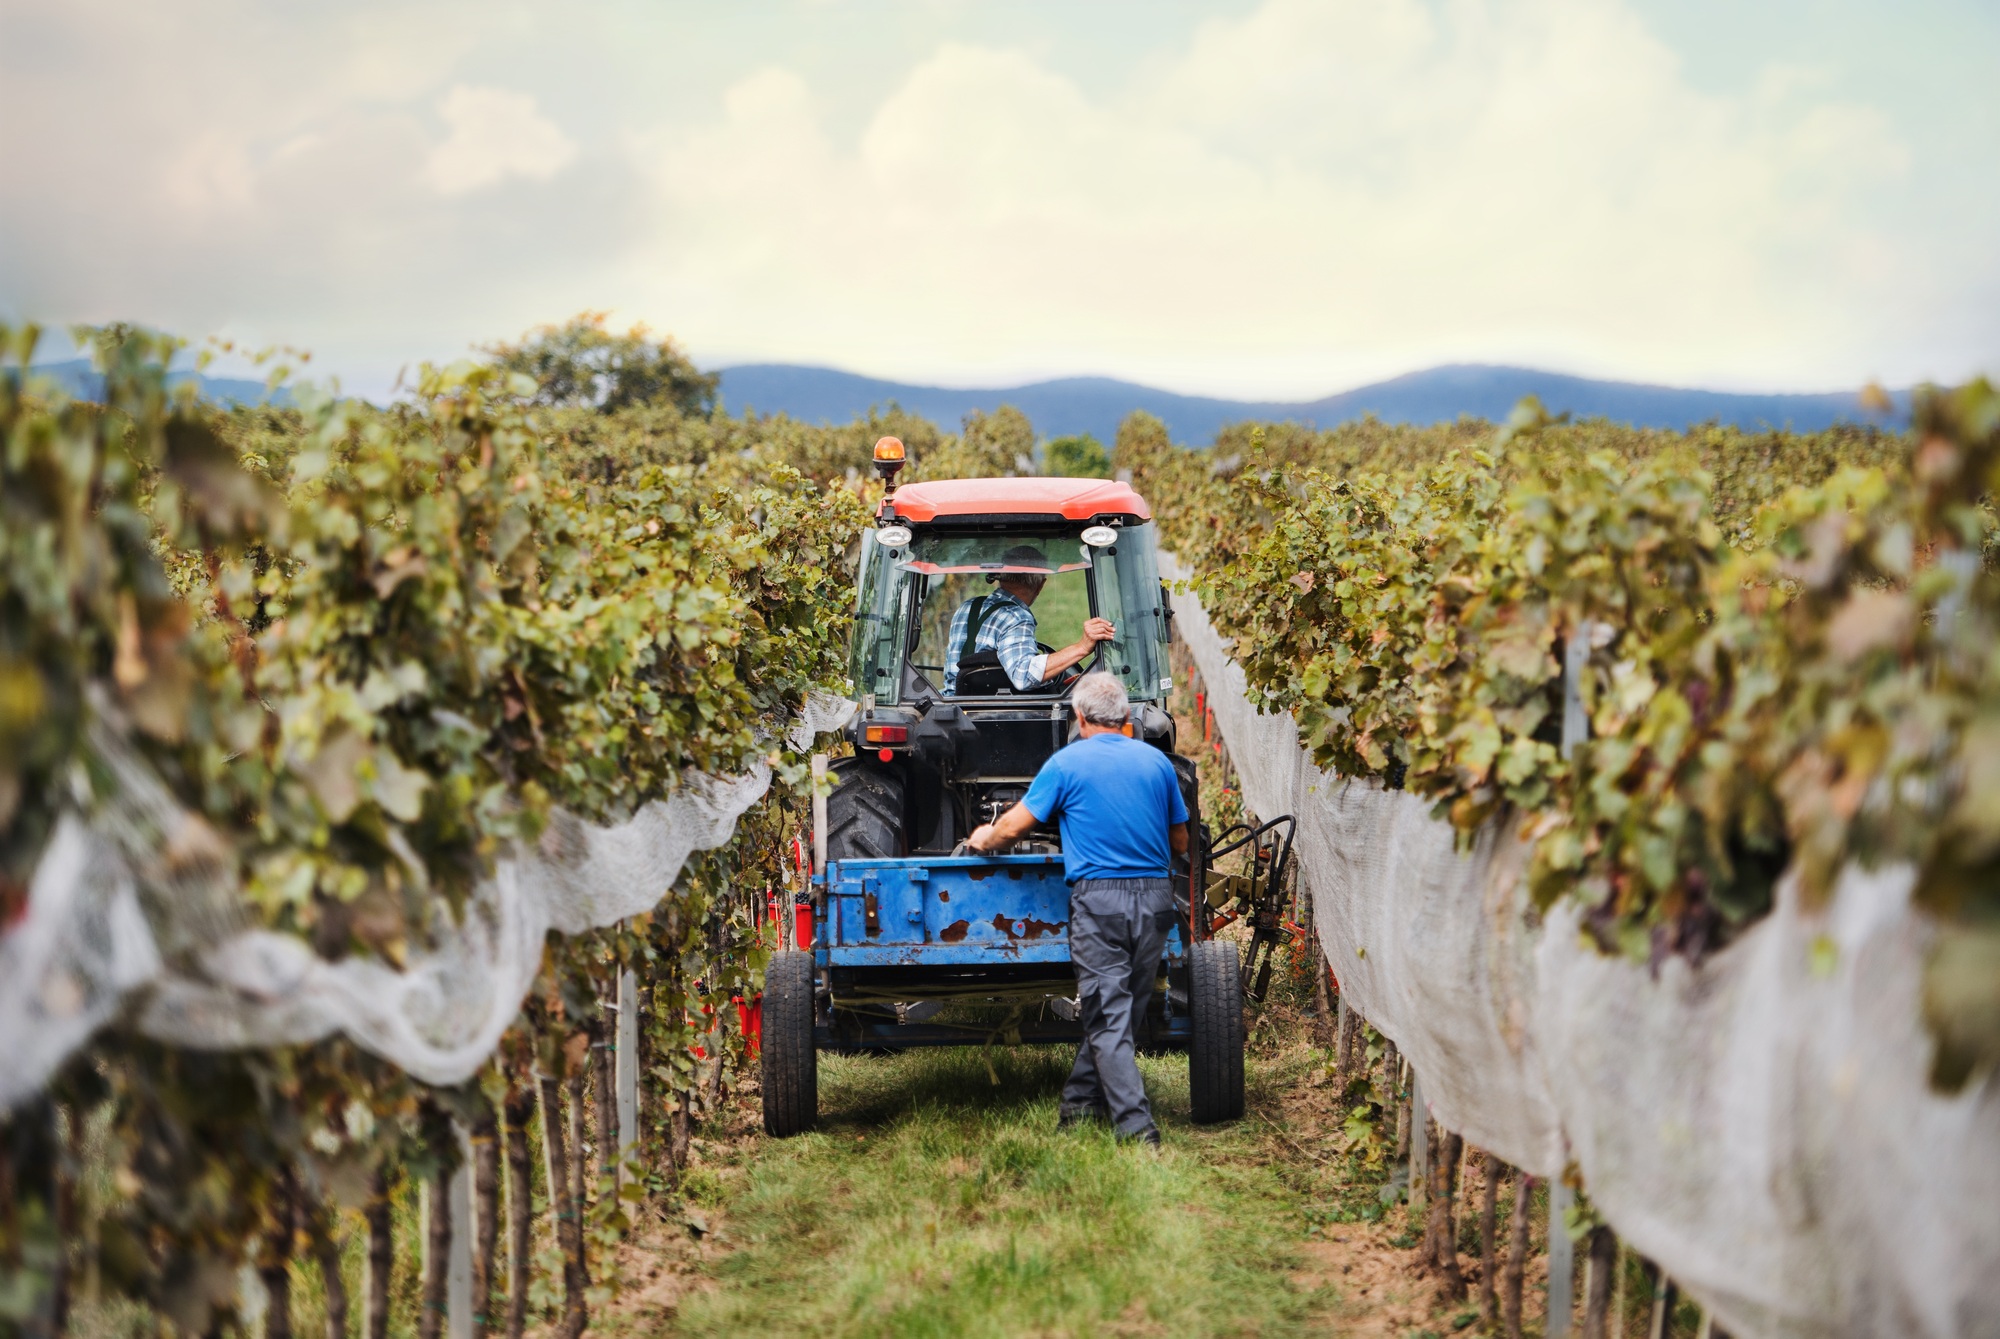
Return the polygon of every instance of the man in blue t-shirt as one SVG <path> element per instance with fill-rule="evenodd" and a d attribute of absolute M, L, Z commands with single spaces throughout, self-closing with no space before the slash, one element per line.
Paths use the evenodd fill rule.
<path fill-rule="evenodd" d="M 1058 821 L 1071 897 L 1070 950 L 1077 977 L 1085 1036 L 1059 1104 L 1059 1122 L 1064 1128 L 1091 1117 L 1108 1118 L 1120 1136 L 1157 1146 L 1160 1140 L 1135 1060 L 1135 1027 L 1145 1015 L 1160 969 L 1165 941 L 1178 913 L 1171 883 L 1171 856 L 1188 851 L 1188 812 L 1168 755 L 1123 733 L 1131 709 L 1124 685 L 1111 675 L 1095 672 L 1079 680 L 1072 696 L 1082 737 L 1048 759 L 1021 802 L 967 838 L 972 850 L 997 851 L 1052 818 Z"/>

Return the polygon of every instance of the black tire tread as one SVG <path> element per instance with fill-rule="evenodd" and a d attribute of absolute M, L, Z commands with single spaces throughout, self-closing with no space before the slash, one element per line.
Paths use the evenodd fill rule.
<path fill-rule="evenodd" d="M 827 805 L 827 855 L 830 860 L 861 858 L 895 858 L 905 854 L 904 825 L 904 790 L 900 778 L 884 768 L 869 766 L 860 758 L 836 759 L 831 767 L 839 782 L 829 793 Z"/>
<path fill-rule="evenodd" d="M 763 1125 L 767 1134 L 780 1139 L 811 1130 L 817 1118 L 817 1057 L 813 1034 L 815 994 L 814 965 L 812 953 L 794 950 L 775 953 L 767 966 L 763 1000 L 763 1028 L 760 1054 Z"/>
<path fill-rule="evenodd" d="M 1196 1124 L 1211 1124 L 1240 1118 L 1244 1111 L 1244 1054 L 1245 1042 L 1240 961 L 1236 944 L 1225 939 L 1195 942 L 1190 959 L 1190 1017 L 1192 1036 L 1189 1050 L 1191 1117 Z"/>

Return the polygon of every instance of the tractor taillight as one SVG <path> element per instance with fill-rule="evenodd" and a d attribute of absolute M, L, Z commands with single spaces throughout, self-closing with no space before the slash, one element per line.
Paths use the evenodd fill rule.
<path fill-rule="evenodd" d="M 864 732 L 864 741 L 870 745 L 903 744 L 908 741 L 908 727 L 903 725 L 867 725 Z"/>

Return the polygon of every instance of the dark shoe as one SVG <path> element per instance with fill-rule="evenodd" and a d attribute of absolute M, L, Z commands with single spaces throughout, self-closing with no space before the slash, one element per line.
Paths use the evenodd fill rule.
<path fill-rule="evenodd" d="M 1097 1106 L 1059 1106 L 1058 1117 L 1058 1130 L 1068 1131 L 1090 1123 L 1109 1123 L 1110 1115 L 1107 1107 Z"/>
<path fill-rule="evenodd" d="M 1118 1133 L 1117 1138 L 1120 1143 L 1137 1144 L 1157 1150 L 1161 1145 L 1161 1134 L 1155 1125 L 1150 1124 L 1142 1129 L 1131 1133 Z"/>

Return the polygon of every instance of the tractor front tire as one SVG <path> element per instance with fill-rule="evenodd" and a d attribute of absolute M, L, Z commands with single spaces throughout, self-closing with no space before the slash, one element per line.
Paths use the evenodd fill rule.
<path fill-rule="evenodd" d="M 1192 1036 L 1189 1054 L 1191 1117 L 1197 1125 L 1240 1119 L 1244 1111 L 1244 1058 L 1245 1040 L 1240 963 L 1236 943 L 1224 940 L 1206 940 L 1193 943 L 1189 975 Z"/>
<path fill-rule="evenodd" d="M 817 1118 L 817 1055 L 814 1043 L 815 975 L 813 953 L 802 951 L 775 952 L 767 967 L 763 1000 L 763 1026 L 761 1044 L 761 1078 L 763 1125 L 767 1135 L 784 1139 L 811 1129 Z"/>
<path fill-rule="evenodd" d="M 827 855 L 830 860 L 896 858 L 905 854 L 904 829 L 904 786 L 897 774 L 854 757 L 835 760 L 831 767 L 839 782 L 827 797 Z"/>

